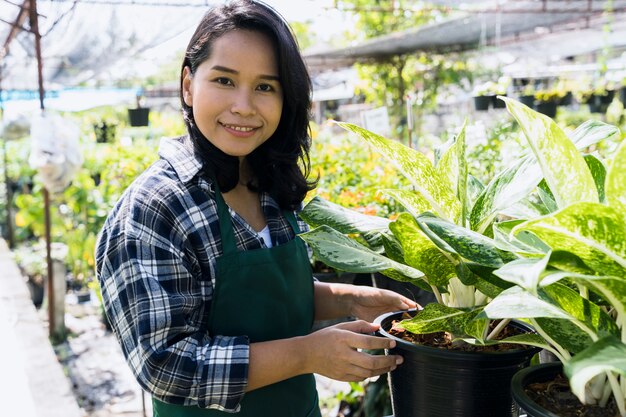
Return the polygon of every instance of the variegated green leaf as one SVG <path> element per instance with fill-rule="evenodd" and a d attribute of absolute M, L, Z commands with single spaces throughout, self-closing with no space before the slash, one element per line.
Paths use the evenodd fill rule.
<path fill-rule="evenodd" d="M 392 198 L 402 205 L 408 212 L 415 216 L 417 216 L 428 211 L 433 211 L 433 209 L 429 202 L 421 195 L 415 192 L 407 190 L 391 189 L 380 190 L 383 194 Z"/>
<path fill-rule="evenodd" d="M 371 250 L 328 226 L 324 225 L 299 235 L 311 248 L 315 256 L 327 265 L 342 271 L 360 273 L 380 272 L 398 280 L 411 282 L 423 278 L 424 274 L 420 271 L 407 265 L 396 262 Z"/>
<path fill-rule="evenodd" d="M 607 337 L 597 341 L 586 349 L 578 353 L 570 360 L 564 363 L 564 371 L 569 380 L 572 391 L 583 403 L 585 399 L 585 387 L 590 380 L 597 375 L 603 374 L 609 372 L 620 374 L 626 377 L 626 345 L 615 337 Z"/>
<path fill-rule="evenodd" d="M 477 178 L 470 174 L 468 174 L 467 194 L 468 198 L 468 204 L 470 215 L 477 200 L 485 189 L 485 185 Z"/>
<path fill-rule="evenodd" d="M 585 348 L 592 342 L 592 338 L 600 337 L 611 334 L 615 334 L 618 330 L 613 320 L 599 307 L 564 285 L 554 284 L 540 290 L 535 294 L 518 287 L 513 287 L 497 297 L 485 307 L 485 314 L 491 318 L 499 318 L 503 316 L 509 316 L 504 318 L 524 318 L 535 319 L 537 326 L 547 334 L 559 345 L 571 352 L 575 353 Z"/>
<path fill-rule="evenodd" d="M 491 319 L 506 319 L 548 317 L 570 320 L 572 317 L 560 308 L 548 302 L 543 300 L 520 287 L 515 286 L 503 291 L 484 308 L 484 312 L 485 316 Z"/>
<path fill-rule="evenodd" d="M 514 259 L 515 255 L 499 250 L 492 239 L 466 228 L 457 225 L 440 218 L 435 217 L 428 213 L 426 213 L 416 218 L 418 224 L 425 234 L 437 245 L 444 250 L 460 255 L 465 259 L 479 264 L 496 268 L 502 266 L 504 262 Z"/>
<path fill-rule="evenodd" d="M 541 281 L 541 285 L 549 285 L 559 281 L 564 278 L 568 278 L 573 281 L 601 295 L 604 300 L 614 309 L 618 317 L 622 317 L 626 318 L 626 277 L 592 275 L 558 271 L 545 276 Z"/>
<path fill-rule="evenodd" d="M 534 334 L 526 333 L 528 334 L 521 334 L 498 340 L 480 340 L 472 338 L 462 338 L 465 342 L 475 345 L 479 345 L 479 344 L 488 346 L 491 345 L 503 344 L 504 343 L 538 347 L 544 349 L 551 349 L 551 347 L 540 335 Z"/>
<path fill-rule="evenodd" d="M 589 155 L 584 155 L 584 159 L 591 174 L 593 178 L 596 188 L 598 192 L 599 200 L 601 202 L 605 200 L 605 184 L 606 176 L 607 172 L 604 163 L 593 155 L 587 154 Z"/>
<path fill-rule="evenodd" d="M 511 220 L 502 222 L 494 223 L 493 227 L 494 237 L 494 241 L 497 247 L 502 250 L 516 253 L 534 256 L 542 255 L 548 252 L 550 248 L 532 233 L 521 231 L 515 235 L 511 233 L 514 227 L 525 222 L 522 220 Z"/>
<path fill-rule="evenodd" d="M 482 233 L 491 223 L 497 214 L 502 212 L 529 194 L 544 176 L 534 156 L 527 155 L 522 157 L 517 161 L 496 175 L 491 181 L 474 204 L 471 212 L 470 223 L 471 228 Z M 589 120 L 578 127 L 570 136 L 572 143 L 580 150 L 599 142 L 619 133 L 619 129 L 605 123 L 593 120 Z M 557 209 L 550 209 L 549 212 L 555 211 Z"/>
<path fill-rule="evenodd" d="M 383 244 L 382 235 L 389 234 L 388 226 L 391 220 L 380 217 L 363 214 L 346 208 L 316 196 L 307 204 L 299 214 L 302 219 L 312 227 L 317 227 L 323 225 L 327 225 L 344 234 L 360 234 L 367 242 L 370 248 L 378 251 L 382 250 Z"/>
<path fill-rule="evenodd" d="M 416 189 L 431 205 L 436 213 L 442 217 L 456 221 L 460 218 L 461 208 L 460 203 L 456 197 L 454 191 L 446 187 L 447 181 L 442 180 L 439 176 L 430 160 L 423 154 L 396 141 L 390 140 L 353 124 L 338 122 L 339 126 L 358 135 L 380 153 L 402 173 L 412 184 Z"/>
<path fill-rule="evenodd" d="M 460 222 L 457 223 L 465 227 L 469 218 L 468 213 L 470 209 L 467 192 L 468 174 L 468 168 L 466 156 L 466 146 L 465 135 L 467 120 L 465 120 L 461 129 L 461 130 L 456 138 L 455 147 L 457 157 L 458 173 L 458 177 L 456 193 L 457 197 L 461 204 L 461 209 Z"/>
<path fill-rule="evenodd" d="M 544 204 L 533 201 L 530 197 L 524 198 L 511 206 L 504 208 L 498 213 L 508 218 L 525 220 L 540 217 L 548 214 L 551 212 Z"/>
<path fill-rule="evenodd" d="M 595 335 L 598 337 L 603 337 L 611 334 L 616 335 L 620 333 L 614 320 L 600 307 L 570 288 L 560 283 L 556 283 L 551 285 L 543 287 L 539 292 L 547 301 L 549 299 L 554 305 L 558 306 L 570 315 L 580 328 L 590 335 Z"/>
<path fill-rule="evenodd" d="M 623 214 L 624 218 L 626 218 L 626 140 L 623 140 L 615 154 L 609 171 L 606 180 L 606 195 L 608 204 L 616 209 Z"/>
<path fill-rule="evenodd" d="M 494 298 L 504 290 L 511 287 L 513 284 L 503 280 L 493 274 L 494 269 L 492 268 L 469 262 L 463 262 L 457 266 L 457 276 L 464 285 L 473 286 L 483 294 L 490 298 Z"/>
<path fill-rule="evenodd" d="M 598 194 L 592 177 L 586 165 L 582 156 L 573 143 L 552 119 L 537 112 L 512 99 L 503 97 L 509 111 L 516 119 L 524 131 L 527 140 L 541 167 L 544 177 L 556 199 L 558 206 L 563 208 L 573 203 L 582 201 L 591 202 L 598 202 Z"/>
<path fill-rule="evenodd" d="M 437 286 L 445 286 L 450 279 L 455 276 L 455 266 L 441 251 L 421 230 L 413 217 L 407 213 L 403 213 L 393 222 L 389 226 L 391 230 L 401 244 L 403 248 L 405 262 L 409 265 L 423 272 L 427 281 L 432 285 Z"/>
<path fill-rule="evenodd" d="M 526 231 L 534 233 L 555 251 L 567 251 L 577 256 L 589 267 L 603 275 L 626 276 L 626 225 L 623 214 L 611 207 L 596 203 L 578 203 L 570 206 L 551 215 L 522 223 L 513 229 L 513 233 L 517 234 L 521 231 Z"/>
<path fill-rule="evenodd" d="M 510 262 L 495 271 L 494 274 L 506 281 L 513 283 L 530 292 L 534 293 L 539 285 L 542 273 L 544 272 L 550 257 L 550 252 L 542 258 L 529 259 L 525 258 L 518 259 Z"/>
<path fill-rule="evenodd" d="M 568 135 L 570 139 L 575 145 L 577 149 L 582 150 L 590 146 L 612 137 L 613 136 L 620 133 L 619 129 L 612 125 L 596 120 L 588 120 L 576 128 L 572 133 Z"/>
<path fill-rule="evenodd" d="M 451 190 L 457 190 L 458 174 L 458 163 L 456 146 L 456 142 L 453 142 L 445 151 L 436 164 L 435 169 L 441 180 L 445 182 L 445 186 Z"/>
<path fill-rule="evenodd" d="M 535 188 L 542 178 L 542 174 L 536 161 L 531 156 L 526 156 L 513 163 L 494 177 L 486 187 L 475 202 L 470 215 L 470 228 L 481 233 L 490 225 L 497 214 L 504 209 L 514 204 L 528 195 Z"/>
<path fill-rule="evenodd" d="M 585 332 L 572 321 L 568 319 L 542 318 L 535 318 L 535 324 L 538 329 L 542 329 L 544 333 L 549 335 L 557 344 L 570 353 L 575 354 L 583 350 L 593 343 L 591 336 Z"/>
<path fill-rule="evenodd" d="M 487 320 L 476 319 L 476 316 L 480 313 L 480 309 L 466 311 L 449 307 L 436 303 L 432 303 L 427 305 L 412 318 L 400 322 L 399 326 L 412 333 L 417 334 L 426 334 L 438 332 L 449 332 L 455 335 L 461 336 L 466 335 L 473 336 L 478 339 L 482 338 L 484 329 L 487 324 Z"/>
<path fill-rule="evenodd" d="M 376 216 L 367 215 L 343 207 L 337 204 L 316 196 L 307 204 L 299 214 L 303 220 L 313 227 L 327 225 L 345 234 L 352 233 L 363 233 L 371 231 L 387 230 L 390 220 Z"/>
<path fill-rule="evenodd" d="M 555 198 L 552 192 L 544 179 L 539 184 L 537 190 L 542 204 L 548 212 L 548 213 L 552 213 L 559 210 L 559 208 Z"/>

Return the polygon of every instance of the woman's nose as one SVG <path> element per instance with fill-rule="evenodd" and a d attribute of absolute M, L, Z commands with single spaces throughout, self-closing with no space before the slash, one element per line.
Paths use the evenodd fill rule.
<path fill-rule="evenodd" d="M 237 114 L 244 116 L 252 115 L 256 113 L 254 99 L 251 93 L 247 91 L 241 90 L 235 94 L 233 102 L 231 108 L 231 112 Z"/>

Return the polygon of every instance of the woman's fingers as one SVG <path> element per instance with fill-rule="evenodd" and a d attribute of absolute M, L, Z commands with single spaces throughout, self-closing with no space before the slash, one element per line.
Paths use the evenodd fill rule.
<path fill-rule="evenodd" d="M 358 381 L 392 371 L 403 362 L 403 357 L 396 355 L 374 355 L 364 351 L 388 349 L 395 347 L 396 342 L 388 338 L 373 336 L 373 332 L 378 330 L 379 326 L 360 320 L 352 322 L 343 323 L 318 331 L 319 339 L 313 335 L 320 343 L 318 343 L 316 372 L 335 379 L 345 381 Z M 328 354 L 323 354 L 324 350 Z"/>

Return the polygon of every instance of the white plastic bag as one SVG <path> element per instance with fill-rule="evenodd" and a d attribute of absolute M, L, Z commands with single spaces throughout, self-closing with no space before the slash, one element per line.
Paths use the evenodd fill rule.
<path fill-rule="evenodd" d="M 4 140 L 15 140 L 23 138 L 29 135 L 30 131 L 30 122 L 29 118 L 24 115 L 20 114 L 13 118 L 4 122 L 0 130 L 0 138 Z"/>
<path fill-rule="evenodd" d="M 58 115 L 41 114 L 34 117 L 31 124 L 31 150 L 29 161 L 31 167 L 37 170 L 46 189 L 52 193 L 62 192 L 70 183 L 74 175 L 84 161 L 79 148 L 79 141 L 80 131 L 76 125 L 64 119 Z"/>

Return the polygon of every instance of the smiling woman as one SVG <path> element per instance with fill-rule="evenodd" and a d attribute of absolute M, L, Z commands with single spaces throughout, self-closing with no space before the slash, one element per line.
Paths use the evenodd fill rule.
<path fill-rule="evenodd" d="M 307 226 L 297 218 L 305 196 L 317 182 L 309 178 L 309 122 L 311 82 L 294 37 L 284 19 L 261 1 L 237 0 L 208 11 L 192 36 L 181 67 L 181 103 L 188 134 L 180 138 L 163 140 L 159 152 L 161 159 L 146 170 L 131 186 L 109 214 L 97 245 L 96 270 L 107 315 L 137 381 L 152 395 L 156 417 L 222 416 L 236 411 L 240 417 L 321 416 L 313 373 L 344 381 L 358 381 L 393 370 L 403 360 L 398 356 L 372 355 L 367 351 L 392 347 L 393 342 L 371 335 L 378 327 L 368 322 L 384 312 L 415 307 L 415 303 L 396 293 L 370 287 L 314 281 L 307 249 L 299 235 Z M 313 331 L 313 321 L 343 318 L 356 317 L 361 319 Z"/>

